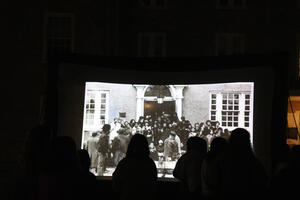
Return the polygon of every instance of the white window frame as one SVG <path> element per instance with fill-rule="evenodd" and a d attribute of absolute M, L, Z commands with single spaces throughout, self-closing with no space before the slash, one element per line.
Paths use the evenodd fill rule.
<path fill-rule="evenodd" d="M 138 44 L 137 51 L 138 49 L 137 55 L 140 57 L 145 55 L 142 55 L 142 48 L 143 50 L 142 43 L 142 38 L 144 37 L 148 37 L 149 39 L 149 47 L 148 52 L 146 56 L 147 57 L 165 57 L 166 55 L 166 33 L 156 32 L 140 32 L 142 33 L 138 33 Z M 155 38 L 158 37 L 162 37 L 163 41 L 162 43 L 162 47 L 161 52 L 162 50 L 162 55 L 158 56 L 155 55 Z"/>
<path fill-rule="evenodd" d="M 250 91 L 230 91 L 226 92 L 220 91 L 210 91 L 209 96 L 210 94 L 209 109 L 209 119 L 212 121 L 218 121 L 220 122 L 220 126 L 224 129 L 228 129 L 230 131 L 236 128 L 235 126 L 223 126 L 222 121 L 223 102 L 223 98 L 222 95 L 230 93 L 239 95 L 238 103 L 239 109 L 237 110 L 233 110 L 230 112 L 238 112 L 238 127 L 244 128 L 250 132 L 252 132 L 253 124 L 253 109 L 251 113 L 251 108 L 253 108 L 253 101 L 253 97 Z M 244 115 L 246 111 L 245 108 L 245 95 L 246 95 L 249 94 L 250 96 L 250 102 L 249 107 L 250 105 L 249 116 L 249 126 L 247 127 L 245 126 Z M 216 110 L 212 110 L 211 107 L 212 98 L 212 94 L 216 94 Z M 211 120 L 211 111 L 216 111 L 216 120 Z M 234 123 L 234 120 L 231 121 Z M 225 111 L 228 112 L 228 110 Z"/>
<path fill-rule="evenodd" d="M 71 53 L 75 52 L 74 51 L 74 35 L 75 31 L 74 20 L 74 14 L 70 13 L 62 13 L 46 12 L 44 16 L 44 23 L 43 46 L 43 50 L 42 61 L 46 62 L 48 58 L 47 59 L 48 51 L 48 38 L 49 40 L 47 33 L 48 35 L 48 24 L 49 20 L 47 20 L 51 17 L 70 17 L 71 19 L 71 39 L 70 37 L 71 43 Z M 66 37 L 65 39 L 67 39 Z"/>
<path fill-rule="evenodd" d="M 101 124 L 101 96 L 102 94 L 106 94 L 106 98 L 105 115 L 105 122 L 103 123 L 107 124 L 109 121 L 109 91 L 105 90 L 86 90 L 86 93 L 84 103 L 84 107 L 83 126 L 83 132 L 86 131 L 96 131 L 101 129 L 103 124 Z M 86 109 L 87 97 L 87 93 L 91 93 L 95 95 L 95 108 L 93 124 L 86 124 L 87 110 Z"/>
<path fill-rule="evenodd" d="M 241 55 L 245 53 L 245 36 L 244 34 L 236 33 L 217 33 L 216 36 L 216 54 L 217 56 L 222 55 Z M 233 45 L 234 43 L 234 39 L 235 39 L 238 38 L 241 40 L 241 48 L 240 50 L 234 49 Z M 220 50 L 222 41 L 225 37 L 226 38 L 224 42 L 226 43 L 226 48 L 222 50 L 226 53 L 223 54 L 220 54 L 219 48 Z"/>
<path fill-rule="evenodd" d="M 223 0 L 217 0 L 217 4 L 216 8 L 219 9 L 236 9 L 234 10 L 246 9 L 247 7 L 247 0 L 240 0 L 242 1 L 242 5 L 241 6 L 235 5 L 235 1 L 234 3 L 235 0 L 228 0 L 228 4 L 226 5 L 222 5 L 221 1 Z"/>

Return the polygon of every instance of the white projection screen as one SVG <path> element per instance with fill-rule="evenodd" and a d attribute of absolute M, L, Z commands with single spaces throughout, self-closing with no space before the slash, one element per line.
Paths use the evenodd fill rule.
<path fill-rule="evenodd" d="M 138 133 L 144 135 L 148 141 L 150 152 L 150 156 L 154 161 L 158 170 L 158 177 L 173 178 L 172 172 L 179 157 L 186 152 L 186 142 L 189 137 L 193 136 L 197 136 L 206 140 L 209 148 L 211 141 L 216 137 L 221 137 L 228 138 L 232 130 L 238 127 L 244 128 L 249 131 L 251 138 L 251 142 L 253 142 L 253 121 L 254 99 L 254 82 L 237 82 L 202 84 L 174 84 L 160 85 L 138 84 L 125 84 L 101 82 L 85 82 L 83 114 L 81 149 L 82 148 L 86 149 L 89 153 L 91 158 L 91 172 L 99 176 L 111 176 L 118 162 L 125 156 L 128 143 L 133 135 Z M 107 137 L 99 137 L 102 132 L 102 128 L 104 124 L 109 124 L 111 128 Z M 175 135 L 170 133 L 170 129 L 175 130 Z M 100 140 L 108 140 L 107 144 Z M 105 163 L 99 160 L 105 159 Z"/>
<path fill-rule="evenodd" d="M 57 91 L 57 134 L 70 136 L 74 139 L 78 148 L 84 148 L 88 150 L 92 159 L 92 170 L 99 178 L 110 179 L 113 172 L 118 162 L 125 155 L 129 137 L 136 133 L 144 134 L 148 140 L 151 151 L 151 156 L 155 161 L 161 179 L 175 180 L 172 175 L 172 171 L 179 156 L 185 152 L 185 142 L 189 136 L 194 136 L 204 137 L 209 145 L 216 133 L 228 138 L 233 128 L 240 127 L 247 129 L 251 136 L 251 141 L 255 155 L 260 159 L 267 170 L 271 170 L 271 145 L 272 111 L 274 98 L 275 72 L 272 67 L 261 67 L 257 68 L 247 67 L 241 69 L 197 70 L 170 71 L 126 69 L 102 67 L 76 63 L 63 62 L 59 64 Z M 93 159 L 97 152 L 88 143 L 93 140 L 97 143 L 104 124 L 109 124 L 111 128 L 109 136 L 109 143 L 105 148 L 107 153 L 104 170 L 100 171 L 96 168 L 98 161 Z M 158 135 L 156 129 L 171 128 L 178 125 L 173 149 L 177 149 L 173 153 L 165 149 L 165 141 L 170 137 L 170 132 L 162 130 Z M 114 137 L 122 137 L 122 151 L 115 146 Z M 207 131 L 203 134 L 203 130 L 207 125 L 206 121 L 210 119 L 211 132 Z M 135 126 L 134 122 L 139 122 L 141 115 L 143 123 Z M 179 121 L 174 122 L 174 114 L 175 112 Z M 182 116 L 187 122 L 183 127 Z M 181 131 L 182 127 L 189 129 L 185 132 Z M 218 132 L 216 127 L 221 128 Z"/>

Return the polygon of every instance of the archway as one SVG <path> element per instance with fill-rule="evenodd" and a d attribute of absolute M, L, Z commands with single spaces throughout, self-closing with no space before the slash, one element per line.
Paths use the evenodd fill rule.
<path fill-rule="evenodd" d="M 161 108 L 161 110 L 165 110 L 164 109 L 173 111 L 174 110 L 177 114 L 177 115 L 180 119 L 182 115 L 182 107 L 183 93 L 183 89 L 187 86 L 185 85 L 132 85 L 137 89 L 137 93 L 136 100 L 137 98 L 136 109 L 136 120 L 138 120 L 140 116 L 144 116 L 145 108 L 145 103 L 146 101 L 146 106 L 150 107 L 156 106 L 151 104 L 155 104 L 166 102 L 164 106 L 166 108 Z M 163 90 L 163 92 L 159 93 L 159 89 Z M 159 86 L 162 88 L 158 88 Z M 149 90 L 147 89 L 150 88 Z"/>
<path fill-rule="evenodd" d="M 173 98 L 170 86 L 166 85 L 149 85 L 149 86 L 145 88 L 144 99 L 144 115 L 150 115 L 155 118 L 163 113 L 167 114 L 165 115 L 170 115 L 174 113 L 175 111 L 175 98 Z"/>

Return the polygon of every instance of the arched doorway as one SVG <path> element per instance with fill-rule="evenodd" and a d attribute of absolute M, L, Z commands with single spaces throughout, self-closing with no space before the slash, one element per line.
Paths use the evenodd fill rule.
<path fill-rule="evenodd" d="M 134 84 L 136 85 L 132 85 L 136 88 L 137 92 L 136 99 L 136 120 L 138 120 L 140 116 L 145 116 L 144 112 L 150 113 L 154 112 L 154 114 L 156 110 L 160 111 L 165 110 L 171 111 L 175 111 L 179 119 L 182 115 L 182 107 L 183 93 L 183 89 L 187 87 L 186 85 L 144 85 Z M 145 111 L 145 107 L 147 107 L 146 109 Z M 157 105 L 160 104 L 162 105 Z M 151 107 L 152 109 L 149 108 Z"/>
<path fill-rule="evenodd" d="M 149 86 L 145 88 L 144 99 L 144 115 L 150 115 L 155 118 L 160 115 L 164 112 L 166 115 L 170 115 L 174 113 L 175 111 L 175 99 L 174 99 L 170 90 L 170 86 L 164 85 L 149 85 Z"/>

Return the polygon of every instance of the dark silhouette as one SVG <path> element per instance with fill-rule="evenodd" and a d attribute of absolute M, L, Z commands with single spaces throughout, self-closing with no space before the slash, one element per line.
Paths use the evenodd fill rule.
<path fill-rule="evenodd" d="M 77 152 L 78 154 L 79 161 L 81 172 L 80 176 L 77 178 L 80 178 L 80 186 L 81 184 L 80 191 L 81 189 L 80 194 L 81 195 L 79 199 L 90 199 L 97 198 L 97 184 L 95 175 L 89 171 L 91 164 L 91 160 L 89 156 L 88 151 L 82 149 Z"/>
<path fill-rule="evenodd" d="M 156 166 L 153 160 L 149 157 L 150 153 L 146 137 L 140 134 L 135 134 L 131 139 L 126 153 L 126 157 L 119 162 L 113 174 L 112 182 L 114 191 L 118 194 L 119 198 L 123 200 L 132 199 L 156 199 L 157 185 L 157 171 Z"/>
<path fill-rule="evenodd" d="M 69 137 L 65 136 L 60 136 L 55 138 L 52 145 L 50 159 L 48 165 L 49 167 L 41 174 L 40 179 L 40 192 L 40 199 L 76 199 L 81 196 L 80 192 L 82 187 L 80 184 L 81 181 L 79 163 L 75 143 L 73 139 Z"/>
<path fill-rule="evenodd" d="M 298 193 L 299 185 L 298 181 L 300 178 L 299 169 L 300 171 L 300 145 L 295 145 L 291 150 L 288 156 L 285 157 L 289 157 L 288 162 L 288 164 L 282 165 L 280 167 L 273 176 L 272 180 L 271 181 L 271 197 L 275 198 L 290 199 L 297 199 L 298 197 Z"/>
<path fill-rule="evenodd" d="M 233 130 L 231 135 L 229 139 L 229 148 L 220 161 L 220 179 L 219 177 L 220 185 L 220 195 L 221 199 L 249 199 L 265 198 L 265 194 L 267 183 L 267 177 L 264 168 L 260 162 L 255 156 L 252 150 L 250 140 L 250 135 L 248 131 L 242 128 L 238 128 Z"/>
<path fill-rule="evenodd" d="M 178 162 L 176 164 L 175 168 L 173 172 L 174 177 L 180 180 L 183 184 L 184 190 L 188 193 L 190 197 L 195 196 L 198 198 L 202 197 L 201 196 L 201 168 L 202 162 L 207 151 L 207 144 L 205 140 L 199 137 L 190 137 L 187 142 L 187 152 L 179 158 Z"/>
<path fill-rule="evenodd" d="M 226 151 L 227 143 L 226 139 L 219 137 L 217 137 L 213 139 L 211 143 L 210 150 L 204 159 L 202 165 L 201 174 L 201 178 L 202 194 L 205 199 L 218 199 L 219 197 L 218 195 L 220 190 L 220 186 L 219 181 L 220 175 L 219 166 L 220 156 Z"/>
<path fill-rule="evenodd" d="M 51 144 L 53 137 L 53 132 L 51 128 L 45 125 L 40 125 L 33 128 L 29 133 L 26 139 L 24 150 L 24 164 L 23 169 L 24 171 L 22 180 L 18 180 L 18 191 L 17 196 L 21 195 L 20 198 L 33 200 L 38 199 L 38 191 L 39 177 L 41 172 L 47 165 L 47 160 L 49 153 Z M 22 170 L 17 171 L 20 173 Z"/>

